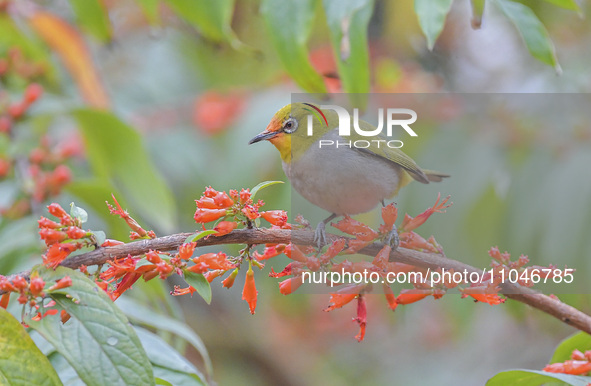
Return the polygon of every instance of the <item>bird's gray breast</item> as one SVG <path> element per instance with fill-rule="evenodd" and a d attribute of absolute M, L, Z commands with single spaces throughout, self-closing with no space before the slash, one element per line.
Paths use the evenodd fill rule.
<path fill-rule="evenodd" d="M 294 159 L 289 163 L 283 163 L 284 170 L 291 182 L 293 188 L 311 203 L 332 213 L 340 214 L 355 214 L 369 211 L 377 205 L 381 200 L 391 197 L 397 189 L 399 181 L 399 167 L 392 163 L 376 155 L 349 147 L 349 140 L 339 136 L 337 130 L 333 130 L 314 143 L 299 157 Z M 292 147 L 299 145 L 293 142 L 298 138 L 292 138 Z M 329 140 L 334 143 L 329 146 Z"/>

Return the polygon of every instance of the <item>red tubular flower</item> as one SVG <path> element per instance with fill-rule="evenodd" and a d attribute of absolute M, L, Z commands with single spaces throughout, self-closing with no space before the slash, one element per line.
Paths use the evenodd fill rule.
<path fill-rule="evenodd" d="M 196 265 L 205 264 L 209 269 L 226 271 L 230 269 L 234 269 L 235 265 L 230 262 L 227 258 L 226 254 L 222 252 L 217 253 L 207 253 L 193 259 L 193 261 Z"/>
<path fill-rule="evenodd" d="M 254 273 L 250 264 L 249 268 L 246 274 L 246 278 L 243 290 L 242 296 L 242 300 L 244 300 L 248 303 L 251 314 L 255 313 L 258 292 L 255 285 Z"/>
<path fill-rule="evenodd" d="M 562 363 L 556 363 L 550 364 L 543 368 L 543 371 L 547 372 L 556 373 L 562 373 L 574 375 L 582 375 L 588 373 L 591 369 L 591 362 L 587 361 L 575 360 L 567 360 Z"/>
<path fill-rule="evenodd" d="M 242 210 L 242 211 L 248 219 L 253 220 L 254 220 L 259 217 L 261 217 L 261 215 L 255 207 L 251 205 L 246 205 Z"/>
<path fill-rule="evenodd" d="M 206 223 L 210 222 L 215 221 L 225 216 L 227 212 L 226 209 L 214 209 L 198 208 L 195 213 L 194 220 L 198 223 Z"/>
<path fill-rule="evenodd" d="M 104 280 L 118 279 L 128 273 L 134 272 L 136 267 L 136 261 L 130 255 L 128 257 L 114 261 L 107 261 L 111 266 L 105 271 L 100 274 L 100 278 Z"/>
<path fill-rule="evenodd" d="M 222 275 L 225 271 L 223 270 L 212 270 L 214 271 L 209 271 L 204 274 L 205 277 L 208 282 L 210 283 L 216 278 Z"/>
<path fill-rule="evenodd" d="M 10 297 L 10 292 L 6 292 L 8 293 L 3 294 L 1 298 L 0 299 L 0 307 L 6 309 L 9 303 Z"/>
<path fill-rule="evenodd" d="M 359 325 L 360 329 L 358 335 L 354 337 L 360 342 L 364 339 L 366 327 L 367 315 L 367 311 L 365 299 L 364 295 L 359 295 L 358 299 L 357 312 L 357 317 L 352 320 L 356 321 Z"/>
<path fill-rule="evenodd" d="M 188 294 L 192 295 L 196 290 L 195 288 L 191 286 L 184 288 L 179 288 L 181 287 L 177 285 L 173 287 L 175 288 L 174 289 L 170 294 L 174 296 L 180 296 Z"/>
<path fill-rule="evenodd" d="M 56 203 L 52 203 L 48 207 L 47 206 L 49 213 L 58 218 L 63 218 L 70 217 L 60 205 Z"/>
<path fill-rule="evenodd" d="M 222 286 L 229 289 L 233 286 L 235 279 L 236 278 L 239 271 L 238 269 L 235 269 L 229 276 L 222 281 Z"/>
<path fill-rule="evenodd" d="M 146 252 L 146 258 L 149 262 L 153 264 L 157 264 L 161 262 L 162 260 L 159 255 L 157 251 L 150 250 L 147 254 Z"/>
<path fill-rule="evenodd" d="M 166 279 L 173 271 L 173 267 L 165 261 L 161 261 L 160 263 L 156 264 L 156 270 L 159 274 L 161 279 Z"/>
<path fill-rule="evenodd" d="M 119 297 L 127 290 L 131 288 L 132 286 L 142 275 L 135 272 L 131 272 L 124 275 L 122 279 L 117 285 L 116 289 L 113 292 L 110 297 L 114 301 Z"/>
<path fill-rule="evenodd" d="M 78 239 L 86 237 L 89 233 L 80 228 L 72 226 L 67 228 L 66 232 L 69 238 L 72 239 Z"/>
<path fill-rule="evenodd" d="M 253 252 L 253 257 L 259 261 L 261 261 L 269 259 L 279 255 L 280 254 L 285 250 L 285 244 L 279 244 L 275 245 L 267 246 L 264 250 L 264 251 L 262 255 L 257 251 Z"/>
<path fill-rule="evenodd" d="M 279 287 L 280 291 L 281 294 L 286 295 L 290 294 L 297 290 L 303 283 L 302 276 L 299 276 L 295 277 L 289 278 L 279 283 Z"/>
<path fill-rule="evenodd" d="M 224 192 L 218 192 L 213 199 L 214 202 L 218 208 L 226 208 L 230 207 L 234 205 L 234 201 Z"/>
<path fill-rule="evenodd" d="M 56 284 L 55 284 L 50 287 L 49 287 L 48 291 L 52 291 L 61 289 L 69 287 L 72 285 L 72 279 L 68 276 L 66 276 L 56 282 Z"/>
<path fill-rule="evenodd" d="M 45 283 L 43 279 L 37 275 L 32 275 L 30 279 L 29 286 L 29 290 L 32 295 L 36 297 L 40 295 L 44 289 Z"/>
<path fill-rule="evenodd" d="M 389 308 L 393 311 L 397 308 L 398 304 L 396 300 L 396 297 L 393 292 L 390 286 L 386 284 L 382 285 L 384 293 L 384 294 L 388 303 Z"/>
<path fill-rule="evenodd" d="M 250 189 L 242 189 L 239 196 L 240 198 L 240 203 L 243 204 L 247 203 L 251 198 L 251 196 Z"/>
<path fill-rule="evenodd" d="M 374 259 L 372 263 L 376 266 L 382 269 L 385 269 L 389 263 L 389 257 L 391 252 L 391 248 L 389 245 L 385 245 L 378 253 Z"/>
<path fill-rule="evenodd" d="M 192 255 L 196 246 L 196 242 L 189 242 L 191 243 L 186 243 L 180 246 L 179 248 L 178 257 L 183 260 L 188 260 Z"/>
<path fill-rule="evenodd" d="M 491 248 L 488 253 L 494 259 L 498 261 L 502 264 L 508 264 L 510 261 L 510 257 L 511 255 L 507 252 L 501 253 L 498 248 L 499 247 L 491 247 Z"/>
<path fill-rule="evenodd" d="M 418 289 L 403 289 L 399 295 L 396 299 L 396 302 L 399 304 L 405 305 L 413 303 L 421 300 L 425 298 L 430 295 L 431 295 L 432 291 L 427 289 L 422 290 Z"/>
<path fill-rule="evenodd" d="M 308 260 L 308 257 L 302 252 L 298 246 L 294 245 L 290 248 L 290 253 L 288 257 L 294 260 L 302 263 L 307 264 Z"/>
<path fill-rule="evenodd" d="M 214 227 L 214 230 L 219 232 L 213 235 L 217 237 L 222 236 L 228 234 L 237 228 L 237 223 L 230 221 L 222 221 Z"/>
<path fill-rule="evenodd" d="M 103 247 L 108 247 L 113 246 L 120 245 L 124 244 L 124 242 L 116 240 L 108 239 L 106 239 L 104 243 L 100 246 Z"/>
<path fill-rule="evenodd" d="M 434 245 L 430 243 L 417 233 L 411 231 L 409 232 L 405 232 L 400 234 L 400 246 L 405 248 L 422 251 L 428 251 L 436 253 L 440 251 Z"/>
<path fill-rule="evenodd" d="M 384 221 L 385 233 L 389 232 L 393 227 L 397 219 L 398 210 L 394 204 L 395 203 L 392 203 L 388 205 L 384 207 L 383 206 L 381 213 L 383 221 Z"/>
<path fill-rule="evenodd" d="M 271 267 L 271 272 L 269 273 L 269 277 L 280 278 L 278 277 L 288 276 L 292 274 L 292 263 L 289 263 L 281 272 L 277 273 Z"/>
<path fill-rule="evenodd" d="M 350 302 L 359 295 L 355 293 L 336 293 L 330 296 L 329 306 L 323 311 L 327 312 L 342 307 Z"/>
<path fill-rule="evenodd" d="M 60 228 L 62 225 L 51 220 L 47 218 L 43 217 L 41 217 L 38 221 L 38 228 L 55 229 Z"/>
<path fill-rule="evenodd" d="M 261 213 L 262 217 L 271 224 L 273 225 L 280 226 L 280 227 L 286 224 L 288 219 L 288 216 L 286 212 L 282 210 L 273 210 L 271 211 L 266 211 Z"/>
<path fill-rule="evenodd" d="M 17 275 L 12 281 L 13 286 L 19 291 L 22 291 L 27 288 L 28 285 L 26 280 L 22 277 L 19 275 Z"/>
<path fill-rule="evenodd" d="M 406 232 L 411 231 L 417 228 L 423 224 L 433 213 L 444 213 L 446 208 L 450 207 L 452 203 L 447 204 L 451 196 L 446 197 L 440 204 L 441 194 L 440 196 L 440 192 L 436 201 L 434 205 L 423 212 L 414 218 L 410 217 L 410 216 L 406 214 L 401 226 L 400 232 Z"/>
<path fill-rule="evenodd" d="M 18 291 L 16 287 L 4 276 L 0 275 L 0 290 L 7 292 L 16 292 Z"/>
<path fill-rule="evenodd" d="M 39 230 L 39 234 L 42 240 L 44 240 L 47 246 L 50 246 L 65 240 L 68 238 L 68 233 L 64 232 L 54 229 L 50 229 L 44 228 Z"/>
<path fill-rule="evenodd" d="M 331 244 L 325 253 L 318 258 L 320 264 L 325 264 L 338 255 L 344 248 L 346 243 L 346 239 L 337 239 Z"/>
<path fill-rule="evenodd" d="M 220 209 L 216 203 L 215 203 L 214 199 L 210 197 L 202 196 L 199 200 L 195 200 L 196 206 L 197 208 L 212 209 Z"/>
<path fill-rule="evenodd" d="M 347 216 L 344 219 L 332 225 L 334 227 L 340 230 L 345 233 L 356 236 L 359 240 L 368 241 L 376 239 L 380 235 L 368 226 Z"/>

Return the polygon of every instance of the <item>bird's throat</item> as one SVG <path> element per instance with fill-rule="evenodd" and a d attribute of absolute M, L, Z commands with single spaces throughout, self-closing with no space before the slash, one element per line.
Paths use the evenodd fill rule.
<path fill-rule="evenodd" d="M 276 137 L 269 140 L 277 149 L 280 153 L 282 161 L 287 163 L 291 162 L 292 154 L 291 141 L 291 137 L 289 136 L 282 135 L 280 139 Z"/>

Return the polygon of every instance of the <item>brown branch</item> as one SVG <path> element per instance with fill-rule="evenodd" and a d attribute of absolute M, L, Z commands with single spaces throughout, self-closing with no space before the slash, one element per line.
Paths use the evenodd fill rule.
<path fill-rule="evenodd" d="M 77 268 L 83 265 L 87 266 L 104 264 L 109 260 L 125 257 L 129 255 L 135 256 L 144 254 L 150 250 L 169 251 L 176 250 L 192 233 L 182 233 L 149 240 L 143 240 L 121 245 L 96 249 L 96 250 L 67 258 L 61 265 L 70 268 Z M 591 316 L 584 313 L 558 300 L 517 285 L 505 284 L 500 291 L 508 298 L 521 302 L 548 314 L 575 328 L 585 332 L 591 334 Z M 219 237 L 211 236 L 197 241 L 197 247 L 226 244 L 245 244 L 290 243 L 305 245 L 314 245 L 314 235 L 312 231 L 302 230 L 241 229 Z M 421 267 L 436 269 L 441 267 L 450 270 L 482 273 L 482 271 L 469 265 L 445 257 L 439 254 L 423 252 L 403 248 L 399 248 L 391 253 L 390 260 Z M 384 245 L 375 242 L 359 252 L 374 257 Z M 327 235 L 330 242 L 341 236 Z M 30 272 L 23 272 L 18 275 L 28 278 Z M 16 275 L 8 276 L 11 281 Z"/>

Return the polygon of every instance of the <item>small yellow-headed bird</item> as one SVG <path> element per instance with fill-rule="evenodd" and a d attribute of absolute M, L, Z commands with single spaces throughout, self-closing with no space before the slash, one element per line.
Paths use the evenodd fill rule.
<path fill-rule="evenodd" d="M 326 244 L 325 226 L 327 222 L 340 215 L 352 215 L 367 212 L 386 199 L 396 196 L 400 188 L 410 183 L 413 179 L 423 183 L 438 182 L 449 175 L 420 168 L 411 158 L 399 149 L 387 146 L 386 142 L 391 139 L 382 134 L 371 138 L 361 136 L 351 127 L 351 135 L 345 138 L 339 135 L 339 118 L 336 112 L 330 109 L 321 110 L 314 106 L 317 111 L 321 111 L 326 120 L 313 119 L 313 135 L 308 134 L 307 121 L 312 105 L 301 103 L 292 103 L 279 110 L 273 117 L 265 130 L 250 140 L 249 145 L 266 139 L 273 144 L 280 153 L 285 173 L 290 180 L 293 188 L 311 203 L 333 214 L 317 225 L 315 239 L 319 246 Z M 395 227 L 386 241 L 395 247 L 399 244 Z M 364 131 L 376 130 L 374 126 L 359 119 L 359 127 Z M 363 140 L 364 148 L 346 145 L 359 140 Z"/>

